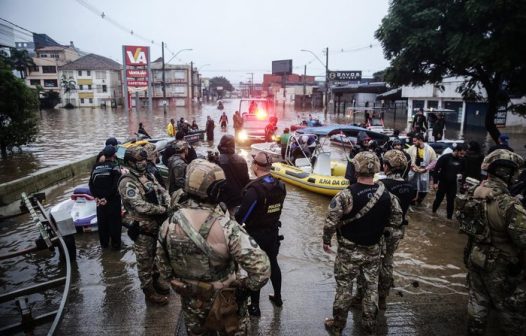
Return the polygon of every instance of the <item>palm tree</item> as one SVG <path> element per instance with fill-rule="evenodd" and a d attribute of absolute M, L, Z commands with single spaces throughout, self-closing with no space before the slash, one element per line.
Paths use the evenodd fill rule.
<path fill-rule="evenodd" d="M 11 47 L 10 52 L 10 56 L 9 58 L 11 62 L 12 67 L 19 72 L 21 78 L 24 79 L 26 76 L 26 69 L 29 67 L 36 66 L 32 58 L 26 50 L 19 50 Z"/>
<path fill-rule="evenodd" d="M 76 81 L 72 78 L 74 77 L 69 77 L 69 80 L 64 74 L 61 79 L 61 86 L 64 90 L 64 93 L 67 94 L 68 98 L 67 99 L 67 104 L 70 104 L 70 96 L 72 92 L 76 90 Z"/>

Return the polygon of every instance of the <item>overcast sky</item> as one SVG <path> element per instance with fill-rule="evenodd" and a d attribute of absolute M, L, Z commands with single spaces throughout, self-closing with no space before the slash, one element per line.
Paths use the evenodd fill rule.
<path fill-rule="evenodd" d="M 374 33 L 388 9 L 388 0 L 270 0 L 264 1 L 242 0 L 150 0 L 144 1 L 126 0 L 0 0 L 0 17 L 34 32 L 46 34 L 64 45 L 74 40 L 75 46 L 86 52 L 91 52 L 111 58 L 122 64 L 122 45 L 150 45 L 153 60 L 161 55 L 160 41 L 167 43 L 169 51 L 165 51 L 167 61 L 177 50 L 190 48 L 194 50 L 180 53 L 172 63 L 188 63 L 192 61 L 205 77 L 223 75 L 235 83 L 248 80 L 254 72 L 254 82 L 261 82 L 263 73 L 271 73 L 271 60 L 292 59 L 295 73 L 302 74 L 306 63 L 308 75 L 324 76 L 324 66 L 310 54 L 299 50 L 310 49 L 325 63 L 324 48 L 329 47 L 329 70 L 362 70 L 365 77 L 388 66 L 378 41 L 374 39 Z M 124 30 L 130 29 L 156 44 L 150 44 Z M 17 41 L 29 38 L 17 32 Z M 103 11 L 106 19 L 100 18 Z"/>

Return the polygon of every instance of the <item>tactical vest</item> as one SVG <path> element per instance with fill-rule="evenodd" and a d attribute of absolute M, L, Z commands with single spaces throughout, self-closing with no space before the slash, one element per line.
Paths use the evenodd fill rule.
<path fill-rule="evenodd" d="M 235 271 L 232 259 L 228 257 L 219 256 L 217 252 L 211 248 L 209 244 L 205 244 L 212 250 L 212 258 L 208 255 L 182 230 L 180 222 L 185 221 L 191 226 L 191 219 L 186 217 L 182 211 L 177 211 L 172 217 L 167 236 L 163 241 L 169 254 L 171 265 L 176 276 L 183 279 L 210 282 L 218 281 L 223 279 Z M 196 234 L 200 235 L 206 242 L 208 238 L 213 225 L 222 225 L 230 219 L 224 215 L 220 215 L 209 208 L 199 207 L 190 209 L 193 211 L 203 211 L 208 215 L 207 220 L 198 227 L 193 226 Z M 228 246 L 225 247 L 228 252 Z"/>
<path fill-rule="evenodd" d="M 273 232 L 278 231 L 278 222 L 281 214 L 286 193 L 284 183 L 274 178 L 269 175 L 265 175 L 251 182 L 246 186 L 245 191 L 252 187 L 256 191 L 258 198 L 258 202 L 255 208 L 246 221 L 247 224 L 251 225 L 252 230 L 260 232 Z"/>
<path fill-rule="evenodd" d="M 119 180 L 119 186 L 125 180 L 133 180 L 138 188 L 140 194 L 145 201 L 156 205 L 160 205 L 159 196 L 157 193 L 156 182 L 155 178 L 151 174 L 147 173 L 146 175 L 148 179 L 152 184 L 152 188 L 147 189 L 146 187 L 139 179 L 136 175 L 130 172 L 121 176 Z M 137 213 L 124 200 L 123 204 L 128 212 L 126 215 L 126 218 L 130 217 L 130 219 L 141 221 L 144 220 L 149 221 L 153 220 L 157 220 L 156 215 L 145 215 Z"/>
<path fill-rule="evenodd" d="M 92 172 L 90 180 L 90 185 L 93 189 L 92 191 L 96 197 L 106 196 L 110 193 L 112 188 L 114 188 L 114 176 L 112 173 L 117 165 L 116 163 L 111 161 L 106 161 L 108 162 L 99 163 L 95 166 Z"/>
<path fill-rule="evenodd" d="M 378 188 L 378 185 L 366 185 L 357 183 L 350 186 L 349 189 L 351 191 L 353 208 L 351 212 L 342 216 L 342 221 L 347 222 L 338 230 L 338 234 L 350 241 L 358 245 L 369 246 L 379 243 L 384 231 L 385 226 L 388 225 L 391 212 L 391 200 L 388 192 L 385 190 L 376 203 L 365 215 L 358 219 L 351 220 L 368 202 Z"/>
<path fill-rule="evenodd" d="M 403 180 L 398 180 L 390 178 L 386 178 L 381 180 L 381 181 L 385 186 L 387 190 L 393 194 L 398 197 L 403 213 L 403 217 L 405 220 L 405 216 L 409 208 L 411 202 L 415 195 L 416 191 L 413 185 L 407 181 Z"/>

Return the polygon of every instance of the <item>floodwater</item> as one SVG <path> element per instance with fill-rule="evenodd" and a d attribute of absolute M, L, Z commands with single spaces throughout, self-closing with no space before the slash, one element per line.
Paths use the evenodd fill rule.
<path fill-rule="evenodd" d="M 453 335 L 464 334 L 467 302 L 465 279 L 466 271 L 461 260 L 466 237 L 459 235 L 455 222 L 445 220 L 445 212 L 442 208 L 436 217 L 431 215 L 430 207 L 434 197 L 429 194 L 422 207 L 414 208 L 409 215 L 409 225 L 395 257 L 395 288 L 391 291 L 387 310 L 379 314 L 379 335 Z M 123 247 L 120 251 L 100 250 L 97 233 L 76 234 L 78 255 L 73 274 L 72 289 L 59 334 L 97 335 L 101 334 L 124 335 L 175 335 L 180 308 L 178 297 L 172 293 L 170 304 L 165 307 L 146 306 L 137 278 L 135 258 L 131 242 L 123 230 Z M 262 318 L 252 319 L 251 335 L 324 335 L 323 319 L 331 315 L 334 292 L 333 263 L 335 255 L 324 253 L 321 244 L 322 229 L 330 198 L 305 191 L 287 184 L 287 195 L 282 216 L 282 233 L 285 237 L 281 247 L 279 261 L 282 269 L 284 307 L 274 308 L 265 297 L 273 292 L 270 284 L 263 288 L 261 301 Z M 164 114 L 162 110 L 134 112 L 93 109 L 42 111 L 40 134 L 36 143 L 25 147 L 24 152 L 0 163 L 0 176 L 2 181 L 12 180 L 47 166 L 57 165 L 101 150 L 107 137 L 113 135 L 122 141 L 136 131 L 138 123 L 142 122 L 150 135 L 162 135 L 170 118 L 194 119 L 203 126 L 208 114 L 217 121 L 221 113 L 213 104 L 191 109 L 177 109 Z M 0 294 L 61 276 L 59 253 L 44 251 L 0 262 Z M 22 216 L 0 223 L 0 255 L 27 247 L 38 236 L 27 216 Z M 31 295 L 29 299 L 35 316 L 57 305 L 61 294 L 55 290 L 49 290 L 42 294 Z M 277 109 L 280 129 L 296 121 L 296 115 L 310 113 L 326 122 L 350 122 L 347 118 L 330 116 L 325 120 L 322 111 L 298 111 Z M 86 175 L 47 191 L 47 207 L 68 197 L 75 186 L 87 181 Z M 0 303 L 0 327 L 19 321 L 19 316 L 14 302 Z M 345 335 L 361 335 L 359 327 L 360 309 L 351 309 Z M 215 148 L 223 132 L 216 125 L 215 142 L 198 144 L 197 151 L 202 153 Z M 237 108 L 237 101 L 227 101 L 224 108 L 229 118 Z M 403 128 L 405 120 L 386 120 L 387 126 Z M 344 153 L 338 148 L 331 148 L 334 157 L 343 157 Z M 499 333 L 494 320 L 488 333 L 494 335 Z M 240 155 L 249 158 L 248 148 L 239 148 Z M 470 136 L 484 138 L 483 134 L 473 132 Z M 40 335 L 46 333 L 42 327 L 34 333 Z M 227 132 L 233 133 L 231 123 Z"/>

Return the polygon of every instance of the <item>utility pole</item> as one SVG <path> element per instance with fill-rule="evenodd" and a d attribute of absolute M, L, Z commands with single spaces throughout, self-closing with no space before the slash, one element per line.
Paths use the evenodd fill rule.
<path fill-rule="evenodd" d="M 191 61 L 190 66 L 190 88 L 191 92 L 190 99 L 190 105 L 192 105 L 193 101 L 194 94 L 193 77 L 193 61 Z"/>
<path fill-rule="evenodd" d="M 305 63 L 304 67 L 303 84 L 303 95 L 302 104 L 302 108 L 305 108 L 306 92 L 306 76 L 307 66 Z"/>
<path fill-rule="evenodd" d="M 251 98 L 252 97 L 253 87 L 254 73 L 252 72 L 250 73 L 246 73 L 250 75 L 251 75 L 251 79 L 249 89 L 249 98 Z"/>
<path fill-rule="evenodd" d="M 164 113 L 166 114 L 167 109 L 166 94 L 165 72 L 165 61 L 164 46 L 164 42 L 162 42 L 162 87 L 163 101 L 163 105 Z"/>
<path fill-rule="evenodd" d="M 326 60 L 325 64 L 326 70 L 325 91 L 325 93 L 326 101 L 324 113 L 326 115 L 328 111 L 329 97 L 329 72 L 328 68 L 329 56 L 329 50 L 327 46 L 326 51 Z"/>

